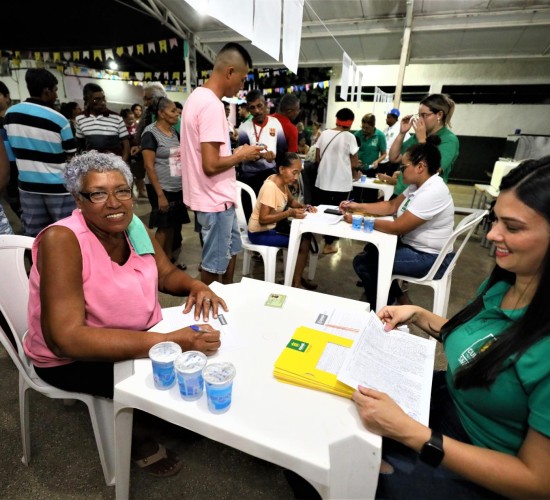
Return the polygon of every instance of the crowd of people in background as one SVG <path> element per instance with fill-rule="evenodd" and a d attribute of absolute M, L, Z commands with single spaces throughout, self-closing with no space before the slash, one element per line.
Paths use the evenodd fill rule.
<path fill-rule="evenodd" d="M 150 228 L 154 230 L 165 251 L 175 263 L 182 250 L 181 224 L 190 222 L 188 207 L 194 212 L 195 229 L 204 248 L 204 236 L 199 213 L 183 196 L 186 184 L 177 168 L 181 167 L 180 148 L 182 104 L 169 99 L 164 86 L 158 82 L 146 82 L 143 87 L 143 102 L 124 107 L 118 113 L 109 109 L 106 96 L 100 84 L 88 83 L 82 89 L 82 108 L 77 101 L 63 102 L 58 106 L 56 77 L 46 69 L 28 70 L 26 79 L 31 98 L 10 108 L 9 91 L 5 85 L 0 86 L 0 116 L 5 123 L 2 129 L 8 161 L 9 181 L 5 190 L 6 200 L 20 220 L 23 233 L 34 237 L 46 226 L 68 215 L 74 207 L 73 201 L 63 187 L 61 173 L 72 156 L 86 151 L 111 152 L 121 157 L 129 166 L 133 175 L 134 196 L 138 199 L 147 199 L 151 206 Z M 458 153 L 458 141 L 449 128 L 455 104 L 445 95 L 431 95 L 421 102 L 418 115 L 400 118 L 400 111 L 395 107 L 387 113 L 385 130 L 377 129 L 375 114 L 368 113 L 361 117 L 360 128 L 353 127 L 355 116 L 349 108 L 338 110 L 335 129 L 323 130 L 319 122 L 314 121 L 304 126 L 300 97 L 292 93 L 283 94 L 276 106 L 267 102 L 260 88 L 246 93 L 246 102 L 236 105 L 231 103 L 231 95 L 220 94 L 228 131 L 230 151 L 237 151 L 244 145 L 262 147 L 258 157 L 246 157 L 235 164 L 236 178 L 251 187 L 257 197 L 266 179 L 278 173 L 285 153 L 298 153 L 302 161 L 301 175 L 287 187 L 300 203 L 338 205 L 351 196 L 358 203 L 374 203 L 379 199 L 376 190 L 352 188 L 351 183 L 362 175 L 395 185 L 395 197 L 407 187 L 399 170 L 403 153 L 414 144 L 425 142 L 428 136 L 436 135 L 440 138 L 441 174 L 445 183 Z M 44 114 L 57 132 L 56 140 L 48 140 L 48 152 L 43 151 L 29 163 L 33 151 L 17 145 L 21 127 L 16 122 L 22 111 L 37 120 Z M 337 238 L 326 236 L 323 254 L 338 252 Z M 254 207 L 245 196 L 242 201 L 246 218 L 250 220 Z M 43 127 L 32 128 L 37 140 L 45 133 Z"/>

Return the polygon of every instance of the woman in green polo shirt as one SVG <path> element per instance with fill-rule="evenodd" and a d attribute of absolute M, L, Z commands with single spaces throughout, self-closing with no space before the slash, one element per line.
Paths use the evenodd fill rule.
<path fill-rule="evenodd" d="M 396 137 L 389 151 L 389 158 L 392 163 L 400 163 L 403 153 L 414 144 L 426 142 L 426 137 L 432 135 L 438 135 L 441 141 L 439 147 L 441 155 L 441 175 L 444 181 L 448 182 L 449 176 L 459 152 L 459 142 L 457 136 L 450 130 L 451 118 L 455 109 L 455 103 L 450 97 L 444 94 L 431 94 L 422 100 L 419 105 L 418 115 L 409 115 L 402 118 L 399 133 Z M 407 187 L 401 174 L 399 173 L 393 195 L 400 195 Z M 405 142 L 403 138 L 414 128 L 414 132 Z"/>
<path fill-rule="evenodd" d="M 550 498 L 550 311 L 547 288 L 550 281 L 550 155 L 539 160 L 527 160 L 503 178 L 494 211 L 494 223 L 487 237 L 496 245 L 496 266 L 474 300 L 449 321 L 417 306 L 384 307 L 378 314 L 389 330 L 402 323 L 412 323 L 442 342 L 448 362 L 447 372 L 436 372 L 433 381 L 429 428 L 410 418 L 385 394 L 361 386 L 353 395 L 361 419 L 370 430 L 384 436 L 383 463 L 378 485 L 377 498 L 497 498 L 501 497 Z"/>

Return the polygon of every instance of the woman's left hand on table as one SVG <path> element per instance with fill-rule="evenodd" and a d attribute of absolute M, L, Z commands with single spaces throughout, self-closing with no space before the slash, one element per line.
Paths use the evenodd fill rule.
<path fill-rule="evenodd" d="M 194 313 L 194 318 L 197 322 L 200 318 L 202 312 L 203 320 L 207 321 L 211 312 L 214 319 L 218 317 L 218 313 L 220 306 L 223 310 L 228 311 L 225 301 L 215 294 L 210 288 L 198 280 L 197 283 L 191 287 L 190 293 L 184 307 L 183 314 L 189 313 L 194 306 L 195 310 Z"/>
<path fill-rule="evenodd" d="M 304 208 L 291 208 L 290 211 L 290 216 L 296 219 L 304 219 L 306 216 L 306 209 Z"/>

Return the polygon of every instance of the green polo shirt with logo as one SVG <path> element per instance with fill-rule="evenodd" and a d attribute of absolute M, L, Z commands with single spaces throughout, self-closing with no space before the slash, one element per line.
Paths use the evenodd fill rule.
<path fill-rule="evenodd" d="M 522 445 L 529 427 L 550 438 L 550 352 L 550 335 L 530 347 L 513 365 L 509 359 L 507 365 L 489 388 L 455 389 L 453 382 L 453 374 L 462 366 L 470 361 L 481 351 L 489 347 L 492 342 L 496 342 L 504 330 L 525 313 L 526 308 L 514 310 L 504 310 L 500 308 L 503 297 L 510 286 L 507 282 L 498 282 L 487 291 L 483 298 L 484 308 L 472 319 L 455 330 L 444 338 L 444 348 L 448 360 L 447 385 L 463 425 L 474 444 L 481 447 L 516 455 Z"/>
<path fill-rule="evenodd" d="M 442 127 L 436 134 L 440 137 L 441 141 L 438 147 L 441 155 L 441 167 L 442 171 L 441 175 L 446 184 L 448 183 L 448 179 L 453 166 L 459 154 L 459 142 L 457 137 L 451 130 L 446 127 Z M 406 189 L 407 185 L 403 181 L 402 173 L 399 173 L 394 191 L 394 195 L 399 195 Z M 413 133 L 410 138 L 402 144 L 401 150 L 401 154 L 403 154 L 412 146 L 419 143 L 416 137 Z"/>
<path fill-rule="evenodd" d="M 360 148 L 358 152 L 358 158 L 363 164 L 362 170 L 364 171 L 368 170 L 368 166 L 378 159 L 387 149 L 385 136 L 383 132 L 375 128 L 374 134 L 370 137 L 366 138 L 361 130 L 355 131 L 354 134 L 360 141 Z"/>

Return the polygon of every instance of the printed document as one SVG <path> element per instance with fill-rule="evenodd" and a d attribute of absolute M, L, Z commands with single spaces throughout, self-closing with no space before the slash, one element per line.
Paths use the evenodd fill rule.
<path fill-rule="evenodd" d="M 346 358 L 338 373 L 337 379 L 347 385 L 354 388 L 360 385 L 387 393 L 409 416 L 428 426 L 431 388 L 435 355 L 435 342 L 430 340 L 397 330 L 385 332 L 381 321 L 373 311 L 368 315 L 368 324 L 348 351 Z"/>

